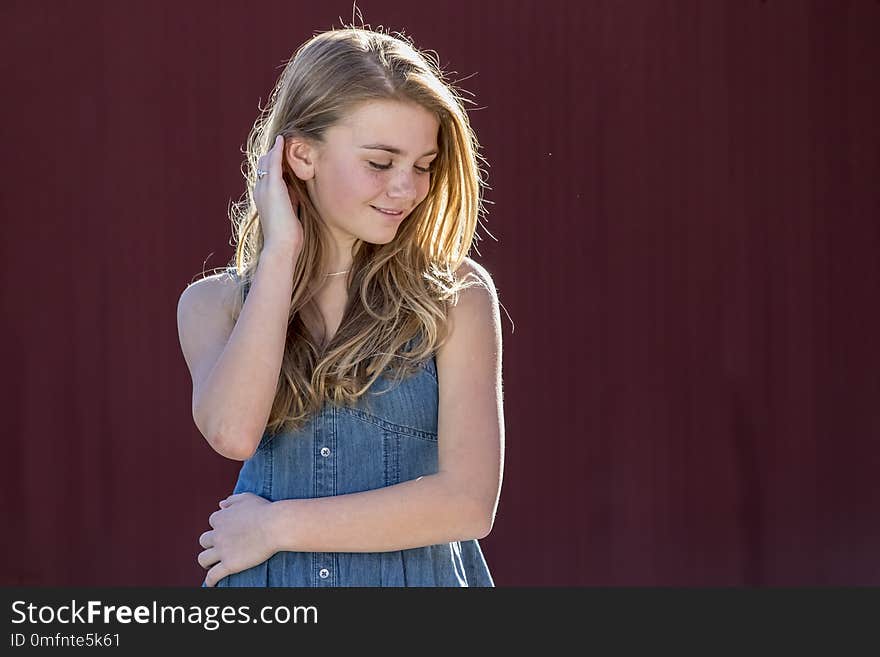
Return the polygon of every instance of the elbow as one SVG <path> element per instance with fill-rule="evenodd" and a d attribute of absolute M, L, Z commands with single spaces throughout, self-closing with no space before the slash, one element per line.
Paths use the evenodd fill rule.
<path fill-rule="evenodd" d="M 496 494 L 487 499 L 487 493 L 474 490 L 468 490 L 466 486 L 461 484 L 457 478 L 451 478 L 446 481 L 448 499 L 452 507 L 451 513 L 456 519 L 458 528 L 455 533 L 463 540 L 481 539 L 487 537 L 492 531 L 498 499 Z"/>
<path fill-rule="evenodd" d="M 202 432 L 212 449 L 217 453 L 226 458 L 236 461 L 246 461 L 252 457 L 256 451 L 257 441 L 246 439 L 242 431 L 224 431 L 214 430 Z"/>
<path fill-rule="evenodd" d="M 491 533 L 494 522 L 494 517 L 490 515 L 489 517 L 484 515 L 479 518 L 480 521 L 477 525 L 476 539 L 484 539 Z"/>
<path fill-rule="evenodd" d="M 473 535 L 476 539 L 482 539 L 487 537 L 491 533 L 494 523 L 495 507 L 494 503 L 488 507 L 484 504 L 477 504 L 474 515 L 475 519 L 472 524 L 474 528 Z"/>
<path fill-rule="evenodd" d="M 217 453 L 231 460 L 242 462 L 249 460 L 253 455 L 255 451 L 242 450 L 241 448 L 234 446 L 226 446 L 222 443 L 215 442 L 211 445 Z"/>
<path fill-rule="evenodd" d="M 227 437 L 222 434 L 214 434 L 212 439 L 208 440 L 214 450 L 222 456 L 231 460 L 238 461 L 246 461 L 250 459 L 256 451 L 256 447 L 250 445 L 250 441 L 242 440 L 240 436 Z"/>
<path fill-rule="evenodd" d="M 245 461 L 252 457 L 256 449 L 256 444 L 251 449 L 249 445 L 254 441 L 243 440 L 243 432 L 237 429 L 221 428 L 204 416 L 198 404 L 194 402 L 192 412 L 195 425 L 214 451 L 226 458 L 237 461 Z"/>

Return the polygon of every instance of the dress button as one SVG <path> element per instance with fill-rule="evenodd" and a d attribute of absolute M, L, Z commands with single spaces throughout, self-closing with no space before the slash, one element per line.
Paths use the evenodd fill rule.
<path fill-rule="evenodd" d="M 320 451 L 321 455 L 325 457 L 329 456 L 331 452 L 331 450 L 327 447 L 323 447 Z"/>
<path fill-rule="evenodd" d="M 322 568 L 319 573 L 320 577 L 323 578 L 327 578 L 329 575 L 329 570 L 325 568 Z"/>

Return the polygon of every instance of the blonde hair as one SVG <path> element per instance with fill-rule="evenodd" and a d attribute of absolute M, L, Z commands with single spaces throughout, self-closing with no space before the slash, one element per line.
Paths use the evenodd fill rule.
<path fill-rule="evenodd" d="M 247 140 L 246 163 L 247 199 L 234 203 L 230 211 L 234 234 L 235 256 L 230 266 L 240 287 L 232 317 L 237 321 L 260 256 L 264 239 L 253 197 L 258 157 L 267 151 L 278 134 L 321 142 L 325 131 L 366 101 L 395 100 L 417 103 L 439 117 L 438 148 L 427 196 L 401 224 L 393 241 L 378 245 L 355 240 L 352 267 L 347 279 L 349 301 L 337 332 L 324 348 L 315 344 L 299 313 L 311 300 L 310 281 L 320 280 L 325 249 L 319 216 L 302 181 L 284 164 L 284 179 L 299 202 L 298 212 L 305 238 L 295 268 L 287 337 L 278 385 L 266 429 L 272 434 L 297 429 L 328 400 L 340 405 L 353 405 L 381 375 L 392 373 L 397 381 L 415 371 L 418 363 L 429 358 L 447 339 L 447 309 L 457 302 L 460 290 L 482 283 L 476 278 L 455 275 L 472 245 L 483 208 L 479 144 L 469 122 L 462 99 L 452 84 L 445 81 L 438 61 L 417 50 L 406 37 L 352 27 L 319 33 L 303 44 L 288 62 Z M 401 351 L 410 342 L 413 349 Z"/>

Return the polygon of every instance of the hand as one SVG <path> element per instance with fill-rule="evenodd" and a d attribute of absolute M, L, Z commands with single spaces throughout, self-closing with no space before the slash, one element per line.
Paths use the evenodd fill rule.
<path fill-rule="evenodd" d="M 270 150 L 258 159 L 258 169 L 270 172 L 256 181 L 253 192 L 253 196 L 263 234 L 264 247 L 276 243 L 290 245 L 298 255 L 302 247 L 303 239 L 303 228 L 294 207 L 299 208 L 299 203 L 295 201 L 294 194 L 283 178 L 282 173 L 282 161 L 285 143 L 283 135 L 278 134 Z"/>
<path fill-rule="evenodd" d="M 200 546 L 207 548 L 198 555 L 198 563 L 208 571 L 205 582 L 206 587 L 213 587 L 220 580 L 228 575 L 248 569 L 265 561 L 278 551 L 274 544 L 270 528 L 272 502 L 252 493 L 245 492 L 228 497 L 219 503 L 221 510 L 213 512 L 209 518 L 209 524 L 215 529 L 204 532 L 199 539 Z"/>

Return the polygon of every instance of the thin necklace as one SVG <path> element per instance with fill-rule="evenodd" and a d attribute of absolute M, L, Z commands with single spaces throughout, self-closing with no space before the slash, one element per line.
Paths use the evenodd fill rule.
<path fill-rule="evenodd" d="M 326 274 L 325 276 L 334 276 L 344 274 L 349 272 L 350 270 L 351 269 L 339 272 Z"/>

